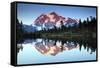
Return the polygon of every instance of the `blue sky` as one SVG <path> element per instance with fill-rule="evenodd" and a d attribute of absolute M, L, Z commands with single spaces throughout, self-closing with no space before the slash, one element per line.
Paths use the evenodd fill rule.
<path fill-rule="evenodd" d="M 18 3 L 17 8 L 17 16 L 18 20 L 23 22 L 23 23 L 28 25 L 33 24 L 36 18 L 42 14 L 45 13 L 55 12 L 59 15 L 63 16 L 64 17 L 68 17 L 78 19 L 82 18 L 81 19 L 83 20 L 90 16 L 96 17 L 96 8 L 90 7 L 83 7 L 69 6 L 62 6 L 48 5 L 41 5 L 37 4 L 39 5 L 35 4 L 32 4 Z"/>

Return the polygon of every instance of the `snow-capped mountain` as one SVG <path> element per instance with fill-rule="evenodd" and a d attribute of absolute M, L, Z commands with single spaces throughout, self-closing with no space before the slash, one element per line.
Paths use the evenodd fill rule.
<path fill-rule="evenodd" d="M 70 26 L 68 25 L 72 26 L 74 24 L 78 24 L 79 22 L 79 20 L 78 19 L 74 19 L 67 17 L 66 18 L 57 14 L 58 13 L 52 12 L 51 13 L 43 14 L 42 14 L 38 17 L 37 18 L 34 23 L 36 26 L 40 26 L 48 28 L 52 28 L 53 26 L 60 27 L 61 25 L 61 20 L 65 26 Z"/>

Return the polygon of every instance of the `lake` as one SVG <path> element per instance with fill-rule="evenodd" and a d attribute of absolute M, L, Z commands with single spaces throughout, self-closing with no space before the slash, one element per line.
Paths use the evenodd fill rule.
<path fill-rule="evenodd" d="M 20 43 L 17 44 L 17 63 L 18 65 L 27 64 L 34 64 L 49 63 L 64 62 L 68 62 L 81 61 L 85 61 L 96 60 L 96 42 L 92 40 L 86 41 L 88 40 L 80 40 L 82 41 L 78 40 L 79 41 L 71 40 L 66 40 L 50 39 L 43 39 L 39 38 L 37 39 L 24 39 L 24 41 Z"/>

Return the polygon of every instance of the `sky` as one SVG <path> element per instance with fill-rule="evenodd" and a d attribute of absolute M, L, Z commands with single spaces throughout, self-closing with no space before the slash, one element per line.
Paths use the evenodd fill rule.
<path fill-rule="evenodd" d="M 91 16 L 96 17 L 96 8 L 94 7 L 83 7 L 69 6 L 65 6 L 51 5 L 42 5 L 44 4 L 41 5 L 37 4 L 39 5 L 35 4 L 22 3 L 18 3 L 17 6 L 17 16 L 18 20 L 23 22 L 23 24 L 32 25 L 34 24 L 34 22 L 36 19 L 38 17 L 42 14 L 44 14 L 52 12 L 56 12 L 57 14 L 66 18 L 68 17 L 76 19 L 81 19 L 82 20 L 86 19 L 86 18 Z"/>

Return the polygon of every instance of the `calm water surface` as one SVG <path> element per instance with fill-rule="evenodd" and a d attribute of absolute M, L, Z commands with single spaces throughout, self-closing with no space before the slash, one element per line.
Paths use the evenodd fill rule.
<path fill-rule="evenodd" d="M 45 63 L 64 62 L 80 61 L 92 60 L 96 60 L 96 46 L 95 42 L 91 41 L 90 42 L 84 41 L 77 41 L 69 40 L 71 41 L 67 40 L 57 40 L 41 39 L 37 39 L 33 40 L 27 39 L 29 40 L 25 40 L 21 43 L 18 43 L 17 46 L 17 63 L 18 65 L 25 64 L 30 64 Z"/>

